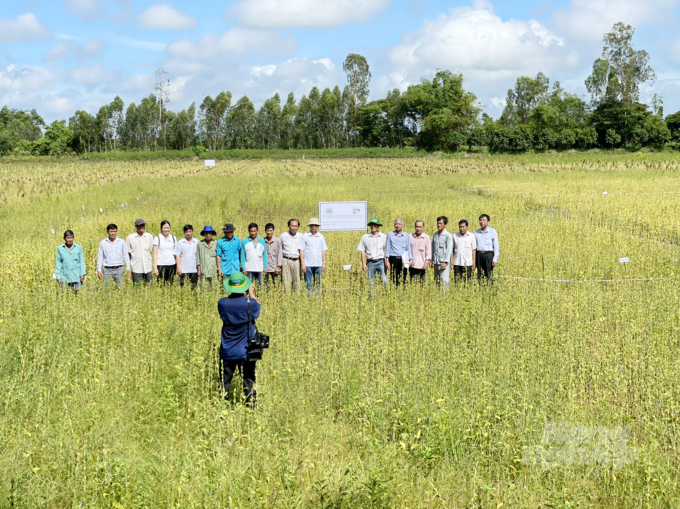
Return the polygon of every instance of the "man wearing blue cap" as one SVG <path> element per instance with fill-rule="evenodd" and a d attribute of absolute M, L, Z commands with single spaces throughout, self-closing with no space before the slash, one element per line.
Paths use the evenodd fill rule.
<path fill-rule="evenodd" d="M 235 272 L 224 281 L 224 288 L 230 296 L 222 298 L 218 301 L 218 309 L 222 323 L 220 351 L 223 371 L 224 397 L 227 398 L 234 373 L 238 367 L 243 377 L 243 386 L 246 405 L 254 406 L 256 399 L 256 392 L 254 386 L 256 379 L 255 373 L 256 361 L 247 359 L 248 342 L 255 336 L 255 320 L 260 316 L 261 306 L 255 298 L 253 287 L 250 279 L 240 272 Z M 244 296 L 248 291 L 248 297 Z"/>
<path fill-rule="evenodd" d="M 200 284 L 202 289 L 209 290 L 212 288 L 212 282 L 217 276 L 216 251 L 216 242 L 212 241 L 216 233 L 212 226 L 207 224 L 199 234 L 205 238 L 197 245 L 197 271 Z"/>

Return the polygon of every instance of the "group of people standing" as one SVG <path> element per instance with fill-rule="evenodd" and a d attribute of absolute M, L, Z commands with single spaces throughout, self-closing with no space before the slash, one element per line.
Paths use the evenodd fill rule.
<path fill-rule="evenodd" d="M 394 223 L 394 230 L 386 235 L 379 230 L 383 225 L 378 218 L 373 218 L 367 223 L 371 231 L 363 236 L 357 248 L 361 255 L 363 271 L 368 273 L 371 284 L 380 276 L 385 287 L 388 283 L 386 271 L 390 271 L 392 282 L 397 286 L 405 282 L 408 275 L 410 281 L 425 282 L 427 269 L 434 268 L 434 281 L 439 285 L 448 286 L 452 266 L 456 281 L 473 278 L 473 272 L 477 270 L 478 279 L 490 279 L 499 257 L 499 244 L 497 231 L 489 226 L 490 216 L 483 213 L 479 218 L 480 228 L 473 233 L 468 230 L 469 225 L 467 220 L 463 219 L 458 222 L 459 231 L 453 234 L 447 231 L 448 218 L 444 216 L 437 217 L 437 230 L 431 239 L 424 231 L 425 225 L 423 220 L 417 220 L 414 225 L 415 232 L 409 235 L 404 231 L 404 220 L 398 217 Z"/>
<path fill-rule="evenodd" d="M 182 286 L 188 281 L 194 289 L 199 285 L 208 290 L 218 278 L 225 280 L 235 273 L 240 272 L 259 285 L 271 286 L 281 284 L 286 292 L 300 291 L 302 276 L 310 293 L 320 287 L 322 274 L 327 271 L 326 254 L 328 248 L 325 238 L 319 231 L 320 223 L 317 217 L 308 222 L 309 232 L 299 233 L 300 221 L 293 218 L 288 221 L 288 231 L 274 237 L 275 227 L 272 223 L 265 224 L 265 238 L 259 237 L 259 226 L 255 223 L 248 224 L 248 236 L 242 240 L 236 235 L 233 223 L 224 224 L 222 237 L 217 240 L 217 233 L 211 225 L 204 226 L 200 233 L 202 240 L 195 239 L 193 227 L 188 224 L 183 227 L 184 236 L 179 239 L 172 233 L 169 221 L 161 221 L 159 234 L 154 236 L 147 231 L 144 219 L 135 220 L 135 231 L 124 240 L 118 237 L 117 224 L 106 225 L 107 237 L 99 243 L 96 268 L 99 279 L 121 286 L 127 274 L 134 284 L 150 284 L 155 276 L 160 283 L 172 284 L 177 275 Z M 452 266 L 456 280 L 471 278 L 475 269 L 479 278 L 490 278 L 499 256 L 498 232 L 489 226 L 490 217 L 483 213 L 479 218 L 480 229 L 469 233 L 467 220 L 459 220 L 459 231 L 452 235 L 447 230 L 448 219 L 444 216 L 437 217 L 437 230 L 431 238 L 424 232 L 425 225 L 422 220 L 415 221 L 413 234 L 404 232 L 404 222 L 400 217 L 395 220 L 394 229 L 386 235 L 380 231 L 382 224 L 378 218 L 372 218 L 367 225 L 371 231 L 362 237 L 357 249 L 361 252 L 362 266 L 372 284 L 378 275 L 387 287 L 387 272 L 391 272 L 391 278 L 396 287 L 408 281 L 425 282 L 428 269 L 433 268 L 435 283 L 448 286 Z M 57 248 L 55 276 L 59 283 L 78 291 L 87 275 L 82 247 L 74 243 L 74 233 L 68 229 L 64 234 L 64 243 Z"/>

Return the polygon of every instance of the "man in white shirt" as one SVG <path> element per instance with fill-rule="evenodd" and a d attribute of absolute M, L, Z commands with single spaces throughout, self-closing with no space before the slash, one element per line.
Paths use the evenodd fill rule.
<path fill-rule="evenodd" d="M 98 251 L 97 264 L 97 272 L 99 279 L 104 281 L 113 280 L 119 289 L 122 285 L 125 274 L 124 266 L 127 270 L 127 275 L 130 276 L 130 259 L 127 250 L 126 242 L 117 237 L 117 225 L 112 223 L 107 226 L 107 233 L 108 237 L 100 242 Z"/>
<path fill-rule="evenodd" d="M 300 265 L 299 245 L 302 234 L 298 232 L 299 224 L 299 220 L 293 218 L 288 221 L 288 225 L 289 231 L 284 233 L 280 236 L 282 252 L 282 276 L 285 292 L 290 293 L 291 289 L 295 293 L 299 290 L 301 274 Z"/>
<path fill-rule="evenodd" d="M 137 284 L 142 281 L 147 285 L 151 283 L 153 279 L 153 267 L 151 253 L 153 246 L 153 236 L 149 233 L 145 231 L 145 221 L 140 218 L 135 221 L 136 232 L 128 236 L 126 240 L 127 248 L 131 263 L 132 284 Z"/>
<path fill-rule="evenodd" d="M 473 233 L 468 231 L 468 220 L 461 220 L 459 223 L 459 231 L 454 234 L 453 252 L 451 262 L 454 268 L 454 276 L 456 284 L 461 280 L 467 282 L 472 276 L 473 272 L 476 268 L 476 251 L 477 247 L 476 238 Z"/>
<path fill-rule="evenodd" d="M 193 238 L 193 227 L 190 225 L 185 225 L 183 229 L 186 236 L 175 244 L 174 254 L 176 258 L 177 273 L 180 278 L 180 285 L 184 286 L 185 278 L 190 280 L 192 289 L 196 288 L 198 281 L 198 273 L 196 255 L 199 241 Z"/>
<path fill-rule="evenodd" d="M 387 279 L 385 269 L 385 256 L 387 241 L 387 236 L 379 231 L 382 225 L 379 218 L 371 218 L 368 224 L 371 232 L 363 235 L 359 244 L 357 250 L 361 252 L 362 266 L 364 272 L 368 271 L 369 277 L 369 287 L 373 293 L 373 286 L 376 276 L 376 272 L 380 274 L 385 288 L 387 288 Z"/>
<path fill-rule="evenodd" d="M 321 275 L 326 272 L 326 252 L 328 248 L 326 244 L 324 236 L 318 232 L 320 224 L 318 218 L 311 218 L 308 224 L 310 231 L 304 234 L 300 240 L 299 247 L 299 251 L 301 271 L 305 273 L 305 278 L 309 294 L 312 290 L 313 285 L 316 291 L 319 291 L 321 282 Z"/>

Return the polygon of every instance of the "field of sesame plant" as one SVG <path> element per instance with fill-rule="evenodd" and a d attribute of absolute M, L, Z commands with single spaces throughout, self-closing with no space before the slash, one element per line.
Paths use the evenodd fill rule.
<path fill-rule="evenodd" d="M 451 159 L 220 161 L 211 169 L 198 162 L 123 162 L 54 160 L 0 161 L 0 507 L 355 508 L 642 508 L 675 507 L 680 497 L 680 221 L 680 160 L 670 154 L 592 155 L 575 154 Z M 437 215 L 448 215 L 451 231 L 463 217 L 474 227 L 480 214 L 487 213 L 500 236 L 501 254 L 495 281 L 490 286 L 453 286 L 445 293 L 431 284 L 370 294 L 356 249 L 360 232 L 326 233 L 329 267 L 319 296 L 262 293 L 260 329 L 271 335 L 271 346 L 258 366 L 258 407 L 252 411 L 241 405 L 238 375 L 231 401 L 221 399 L 217 349 L 221 324 L 215 307 L 221 292 L 193 292 L 188 288 L 133 288 L 128 280 L 122 291 L 106 291 L 96 278 L 94 260 L 107 223 L 117 223 L 122 237 L 132 232 L 134 219 L 142 216 L 154 235 L 161 220 L 168 219 L 179 237 L 183 224 L 219 226 L 232 221 L 243 238 L 248 222 L 275 223 L 278 236 L 291 216 L 306 221 L 317 214 L 317 201 L 368 200 L 370 213 L 388 225 L 403 216 L 408 232 L 420 218 L 431 236 Z M 84 290 L 77 296 L 59 293 L 52 278 L 55 251 L 68 227 L 86 252 L 88 274 Z"/>

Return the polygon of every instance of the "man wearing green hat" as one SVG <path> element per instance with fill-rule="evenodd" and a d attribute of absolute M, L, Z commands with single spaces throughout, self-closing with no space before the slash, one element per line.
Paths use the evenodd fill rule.
<path fill-rule="evenodd" d="M 362 237 L 357 249 L 361 252 L 362 266 L 364 272 L 368 271 L 369 279 L 369 285 L 372 289 L 376 277 L 376 273 L 380 273 L 385 289 L 387 286 L 387 280 L 385 268 L 385 256 L 387 239 L 386 235 L 378 231 L 382 225 L 379 219 L 374 217 L 367 223 L 372 233 L 367 233 Z"/>
<path fill-rule="evenodd" d="M 234 272 L 224 282 L 224 288 L 229 293 L 228 297 L 221 298 L 218 302 L 218 309 L 222 323 L 220 357 L 222 362 L 225 399 L 229 396 L 229 390 L 234 373 L 238 367 L 243 377 L 243 386 L 246 405 L 254 406 L 256 399 L 256 392 L 254 386 L 256 379 L 255 373 L 256 361 L 247 360 L 247 351 L 249 340 L 255 336 L 255 320 L 260 316 L 261 306 L 255 298 L 254 292 L 250 279 L 240 272 Z"/>

